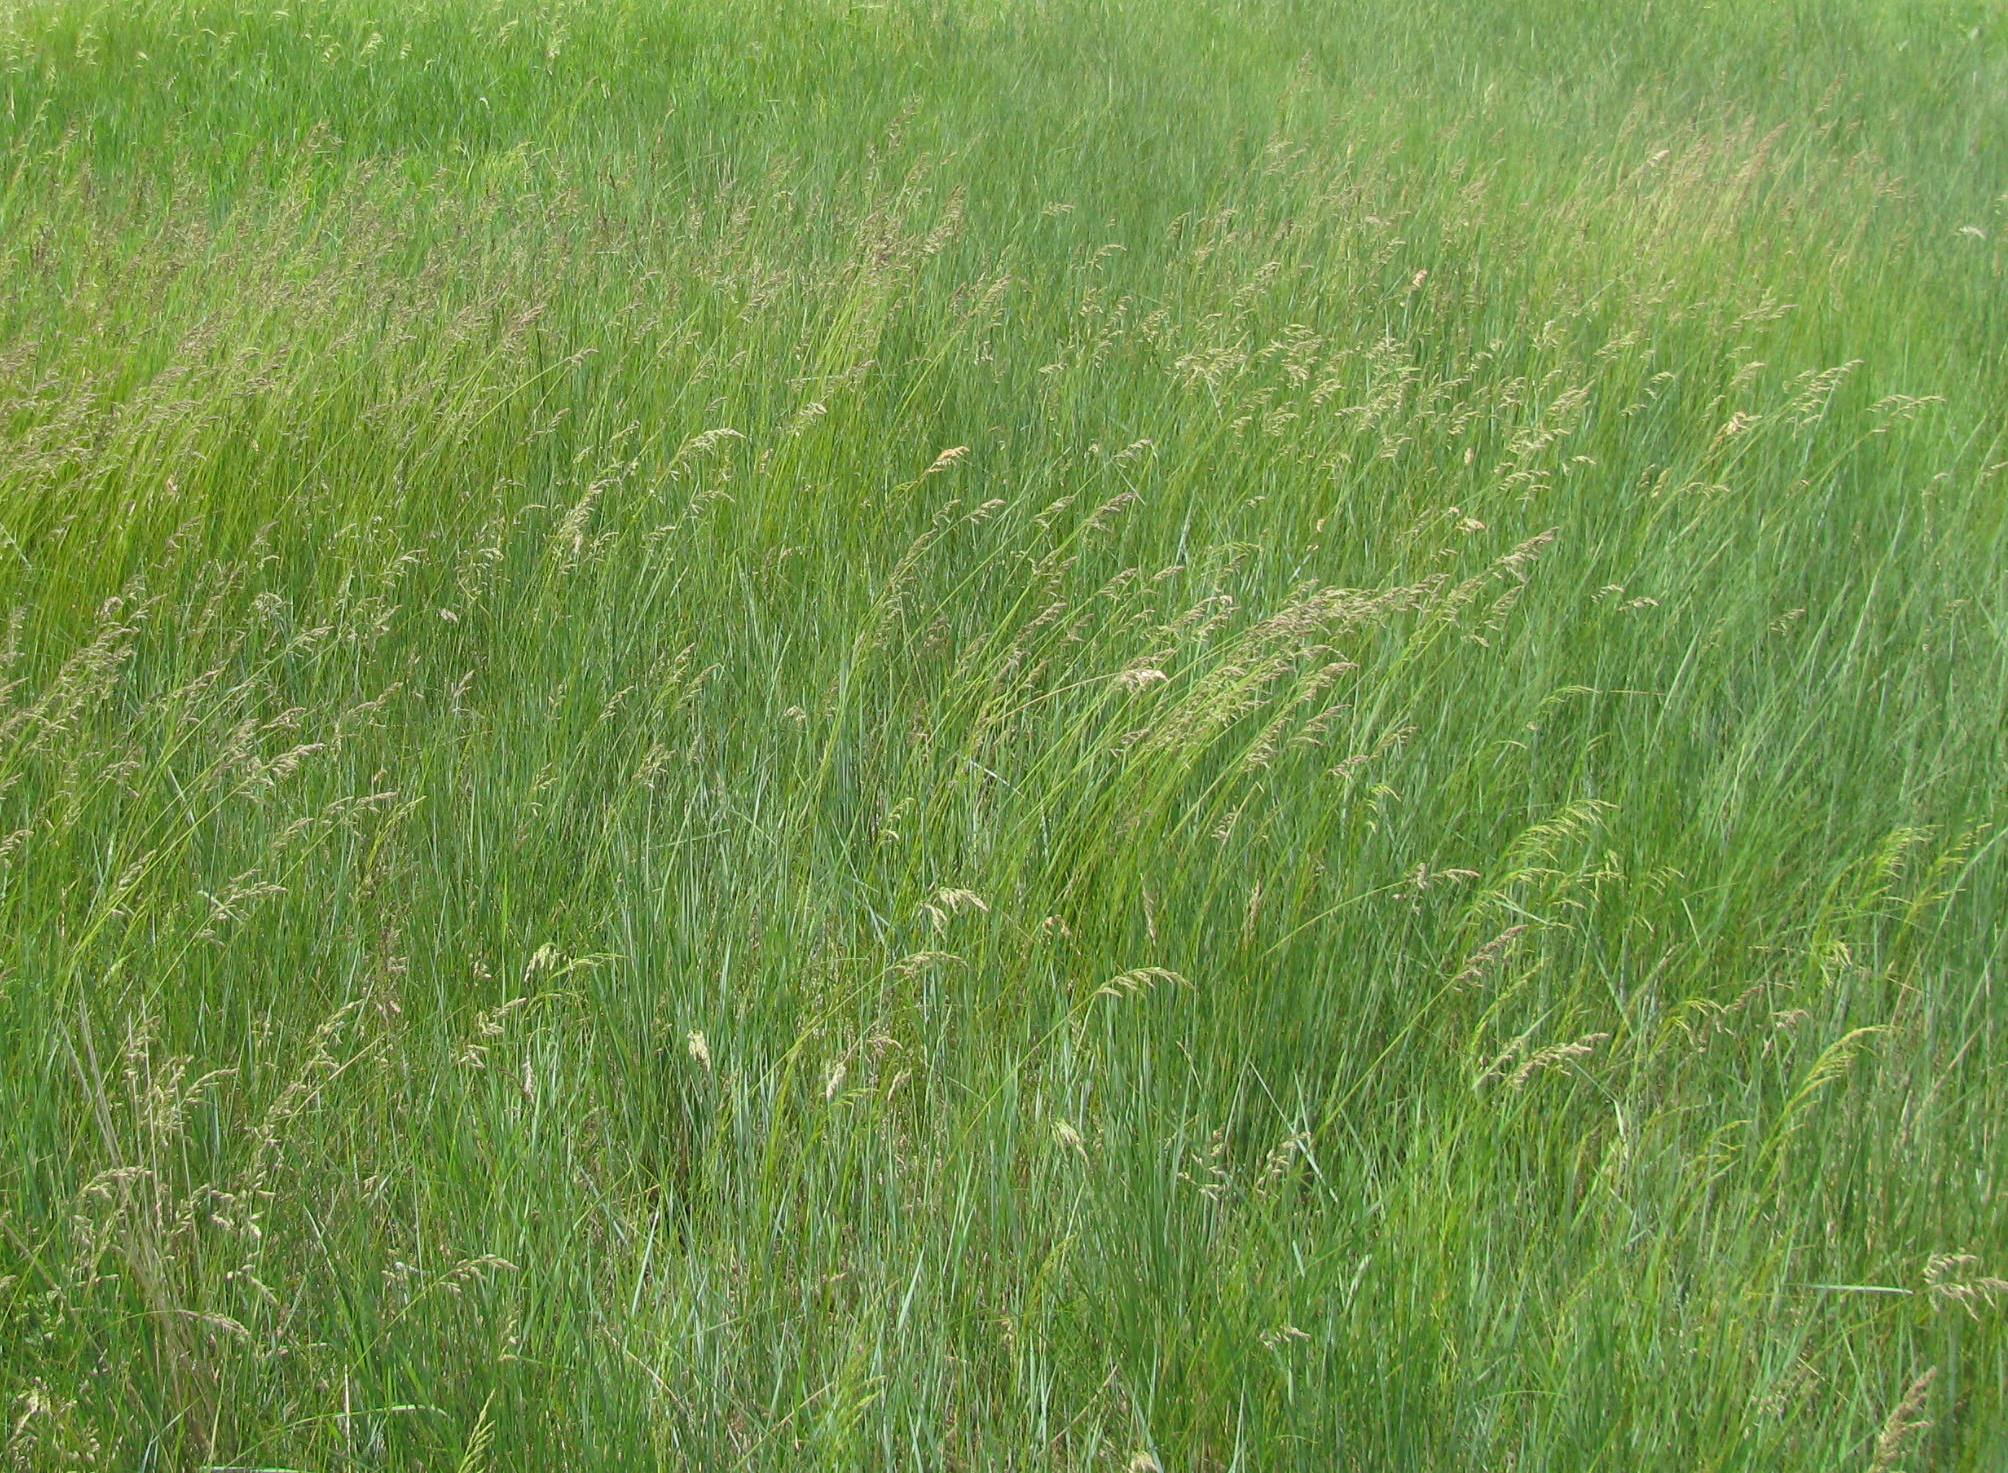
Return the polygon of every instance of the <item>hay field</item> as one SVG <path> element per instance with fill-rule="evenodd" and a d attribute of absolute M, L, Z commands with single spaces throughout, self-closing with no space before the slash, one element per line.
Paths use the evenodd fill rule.
<path fill-rule="evenodd" d="M 0 1467 L 134 1469 L 1876 1470 L 2008 1467 L 2008 23 L 1981 0 L 1746 4 L 1452 0 L 789 0 L 0 0 Z"/>

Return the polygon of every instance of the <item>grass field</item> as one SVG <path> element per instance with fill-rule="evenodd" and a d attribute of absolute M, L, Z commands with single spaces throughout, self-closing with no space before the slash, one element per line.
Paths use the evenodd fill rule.
<path fill-rule="evenodd" d="M 1777 3 L 640 0 L 0 0 L 0 1466 L 261 1469 L 1992 1470 L 2008 1466 L 2008 28 L 1992 0 Z"/>

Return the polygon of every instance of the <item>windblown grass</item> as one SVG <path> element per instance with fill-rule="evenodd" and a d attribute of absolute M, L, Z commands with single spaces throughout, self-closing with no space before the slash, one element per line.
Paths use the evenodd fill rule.
<path fill-rule="evenodd" d="M 2002 986 L 2008 806 L 2008 41 L 1993 6 L 1944 0 L 1777 6 L 987 0 L 984 4 L 52 0 L 0 6 L 0 1456 L 22 1468 L 1967 1468 L 2008 1466 L 2008 1008 Z"/>

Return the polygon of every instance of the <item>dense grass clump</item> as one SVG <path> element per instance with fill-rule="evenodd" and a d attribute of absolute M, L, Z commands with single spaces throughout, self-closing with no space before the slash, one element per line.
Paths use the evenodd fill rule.
<path fill-rule="evenodd" d="M 2008 29 L 1982 0 L 1777 5 L 1105 0 L 645 3 L 640 0 L 13 0 L 0 18 L 0 1461 L 23 1468 L 1927 1469 L 2008 1467 Z"/>

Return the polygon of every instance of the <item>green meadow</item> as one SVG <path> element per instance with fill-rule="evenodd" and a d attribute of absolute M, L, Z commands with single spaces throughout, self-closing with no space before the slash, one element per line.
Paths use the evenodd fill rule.
<path fill-rule="evenodd" d="M 1388 0 L 406 0 L 0 0 L 0 1468 L 49 1470 L 996 1469 L 1209 1473 L 1269 1470 L 1998 1470 L 2008 1456 L 2008 20 L 1994 0 Z"/>

